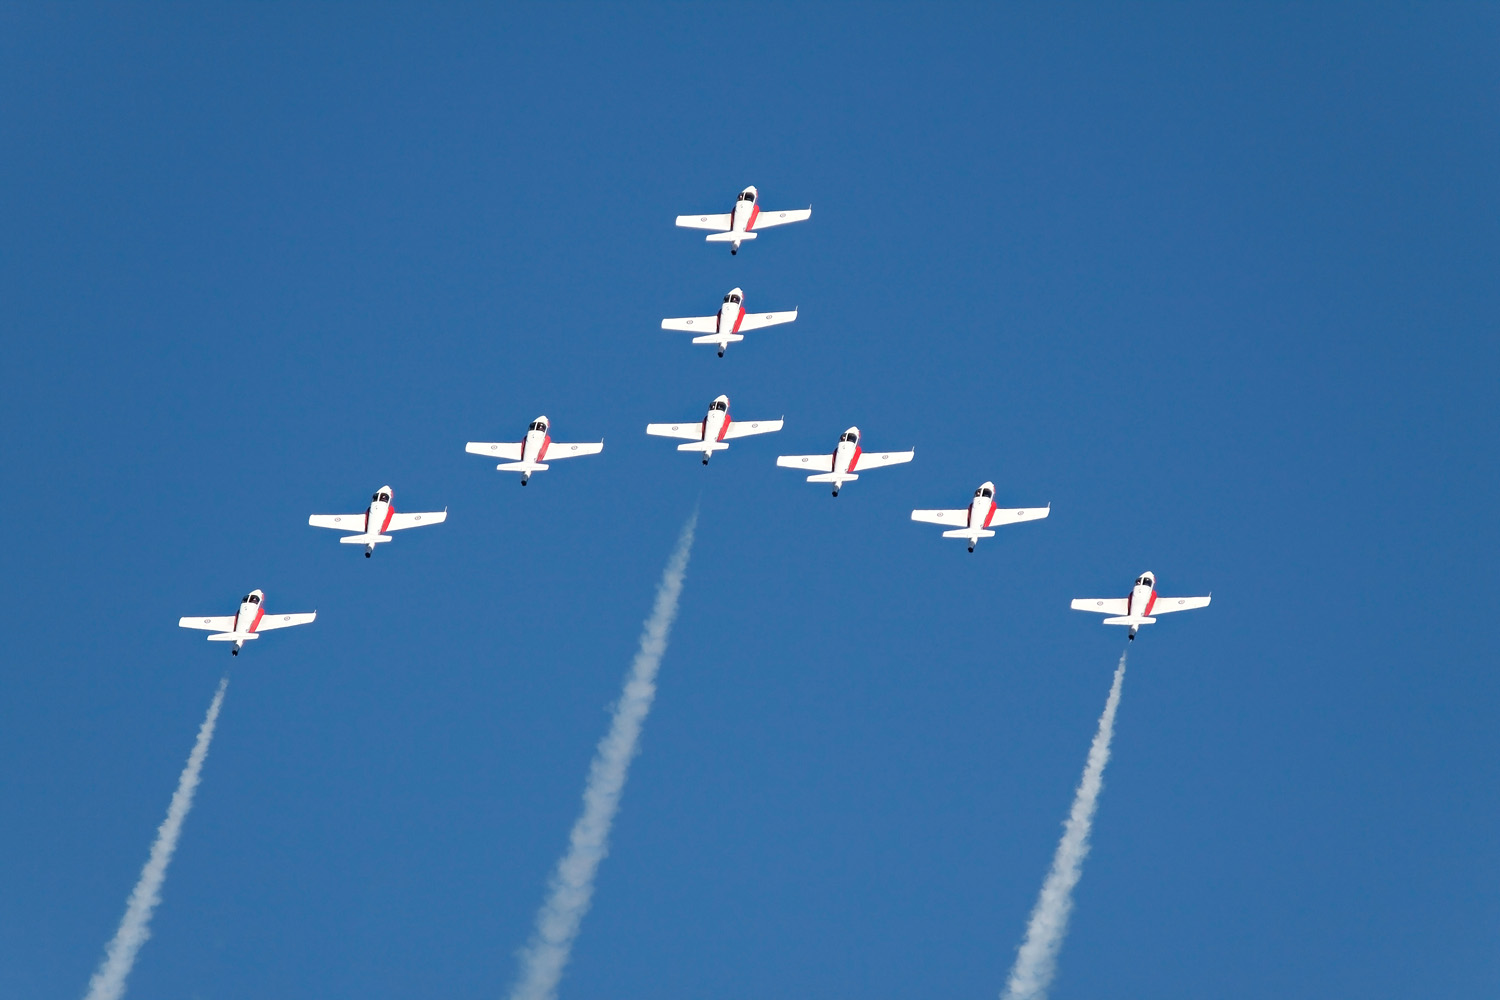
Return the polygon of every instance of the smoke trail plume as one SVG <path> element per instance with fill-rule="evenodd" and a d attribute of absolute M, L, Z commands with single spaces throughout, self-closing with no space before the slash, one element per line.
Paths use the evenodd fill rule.
<path fill-rule="evenodd" d="M 160 899 L 160 892 L 186 817 L 191 807 L 228 683 L 227 674 L 220 682 L 170 803 L 166 818 L 159 828 L 147 862 L 128 901 L 126 911 L 116 934 L 107 947 L 104 960 L 90 981 L 86 1000 L 117 1000 L 124 994 L 126 981 L 140 949 L 150 936 L 150 919 Z"/>
<path fill-rule="evenodd" d="M 1044 1000 L 1055 974 L 1057 959 L 1073 904 L 1072 893 L 1081 876 L 1082 865 L 1090 849 L 1089 838 L 1099 795 L 1102 789 L 1102 775 L 1109 758 L 1115 717 L 1126 667 L 1126 654 L 1122 652 L 1112 684 L 1062 838 L 1029 921 L 1026 936 L 1009 977 L 1003 1000 Z"/>
<path fill-rule="evenodd" d="M 591 765 L 583 797 L 583 810 L 572 829 L 569 848 L 552 875 L 548 897 L 537 916 L 535 933 L 522 955 L 521 978 L 511 992 L 511 1000 L 552 1000 L 582 920 L 590 905 L 597 868 L 608 852 L 608 838 L 644 721 L 651 707 L 656 689 L 655 680 L 677 610 L 698 517 L 696 509 L 685 525 L 661 579 L 651 615 L 644 625 L 639 647 L 607 733 L 598 746 Z"/>

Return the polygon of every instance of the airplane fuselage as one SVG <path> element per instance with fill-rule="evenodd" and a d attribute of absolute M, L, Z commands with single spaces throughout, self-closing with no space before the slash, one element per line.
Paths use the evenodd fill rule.
<path fill-rule="evenodd" d="M 264 612 L 263 607 L 258 603 L 244 601 L 240 606 L 235 618 L 234 626 L 232 631 L 237 634 L 243 634 L 254 633 L 259 624 Z"/>
<path fill-rule="evenodd" d="M 1128 616 L 1144 618 L 1150 616 L 1157 596 L 1153 586 L 1147 585 L 1134 585 L 1128 600 Z M 1132 637 L 1137 628 L 1132 627 L 1131 631 Z"/>
<path fill-rule="evenodd" d="M 738 333 L 746 313 L 743 301 L 737 302 L 727 299 L 722 305 L 717 318 L 716 332 L 720 334 L 734 334 Z"/>
<path fill-rule="evenodd" d="M 732 226 L 732 231 L 742 233 L 751 230 L 759 213 L 758 202 L 746 200 L 740 200 L 736 202 L 731 222 Z"/>

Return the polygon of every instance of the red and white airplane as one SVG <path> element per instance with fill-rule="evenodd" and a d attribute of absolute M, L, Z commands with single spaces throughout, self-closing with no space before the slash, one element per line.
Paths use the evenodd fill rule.
<path fill-rule="evenodd" d="M 726 441 L 738 438 L 781 431 L 784 419 L 757 421 L 732 421 L 729 412 L 729 397 L 721 394 L 711 402 L 703 421 L 679 424 L 656 423 L 648 424 L 647 435 L 686 439 L 690 442 L 676 447 L 680 451 L 697 451 L 702 453 L 702 463 L 707 466 L 712 452 L 726 450 L 729 446 Z"/>
<path fill-rule="evenodd" d="M 310 515 L 309 522 L 310 526 L 357 532 L 338 540 L 343 544 L 365 544 L 365 557 L 371 557 L 376 544 L 391 541 L 391 536 L 387 532 L 441 523 L 446 519 L 447 511 L 418 513 L 397 513 L 393 506 L 393 491 L 387 484 L 374 493 L 367 509 L 363 514 L 329 515 Z"/>
<path fill-rule="evenodd" d="M 863 451 L 860 445 L 860 430 L 852 426 L 841 435 L 834 451 L 820 455 L 778 456 L 777 466 L 816 472 L 806 478 L 808 482 L 833 482 L 832 496 L 837 496 L 844 482 L 857 480 L 860 472 L 884 466 L 911 462 L 915 451 L 874 453 Z"/>
<path fill-rule="evenodd" d="M 968 552 L 973 552 L 978 539 L 993 537 L 995 527 L 1049 517 L 1051 505 L 1041 508 L 998 508 L 994 500 L 994 483 L 985 481 L 976 491 L 968 508 L 952 510 L 935 509 L 929 510 L 918 509 L 911 512 L 911 520 L 957 527 L 943 532 L 943 538 L 968 538 Z"/>
<path fill-rule="evenodd" d="M 509 460 L 495 467 L 500 471 L 521 471 L 521 484 L 525 486 L 534 471 L 543 471 L 549 469 L 548 461 L 597 454 L 602 451 L 603 442 L 589 443 L 562 443 L 553 441 L 548 434 L 550 423 L 546 416 L 540 416 L 531 423 L 523 440 L 517 443 L 470 442 L 466 444 L 466 452 Z"/>
<path fill-rule="evenodd" d="M 179 620 L 179 627 L 216 632 L 206 637 L 210 641 L 233 642 L 232 655 L 237 655 L 245 642 L 256 639 L 262 632 L 311 623 L 316 617 L 316 612 L 281 615 L 265 615 L 263 604 L 264 593 L 257 588 L 242 598 L 238 612 L 234 615 L 214 617 L 184 617 Z"/>
<path fill-rule="evenodd" d="M 716 315 L 700 317 L 670 318 L 662 320 L 662 330 L 693 332 L 712 331 L 693 338 L 693 344 L 718 344 L 718 357 L 723 357 L 728 343 L 745 340 L 743 333 L 766 327 L 796 321 L 798 310 L 749 314 L 744 307 L 742 289 L 735 288 L 725 295 L 720 310 Z"/>
<path fill-rule="evenodd" d="M 809 219 L 812 209 L 763 212 L 757 203 L 758 191 L 753 185 L 740 192 L 732 213 L 701 215 L 679 215 L 675 221 L 678 227 L 716 231 L 706 237 L 707 242 L 731 242 L 731 253 L 736 255 L 742 241 L 755 239 L 760 231 L 771 227 Z"/>
<path fill-rule="evenodd" d="M 1211 596 L 1179 598 L 1165 598 L 1158 596 L 1154 589 L 1154 574 L 1148 571 L 1137 578 L 1129 596 L 1124 598 L 1074 599 L 1071 603 L 1072 609 L 1108 614 L 1116 617 L 1105 618 L 1104 625 L 1129 625 L 1129 639 L 1133 641 L 1139 626 L 1155 623 L 1157 616 L 1168 613 L 1205 607 L 1211 603 Z"/>

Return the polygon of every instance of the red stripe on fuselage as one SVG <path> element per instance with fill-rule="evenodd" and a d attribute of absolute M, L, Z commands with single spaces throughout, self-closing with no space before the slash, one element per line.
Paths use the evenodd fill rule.
<path fill-rule="evenodd" d="M 856 443 L 853 454 L 848 466 L 848 471 L 856 471 L 857 464 L 862 453 L 861 447 Z"/>
<path fill-rule="evenodd" d="M 254 633 L 264 613 L 264 607 L 258 604 L 254 619 L 246 631 Z"/>
<path fill-rule="evenodd" d="M 732 420 L 726 412 L 720 429 L 715 440 L 721 442 L 723 440 Z"/>
<path fill-rule="evenodd" d="M 386 513 L 378 533 L 383 534 L 391 522 L 394 512 L 393 505 L 388 504 Z"/>
<path fill-rule="evenodd" d="M 543 442 L 534 461 L 539 463 L 543 461 L 551 442 L 550 435 L 544 435 Z"/>
<path fill-rule="evenodd" d="M 746 315 L 746 310 L 742 303 L 739 308 L 738 314 L 734 322 L 730 332 L 734 333 L 738 333 L 743 320 Z"/>
<path fill-rule="evenodd" d="M 992 521 L 995 514 L 998 509 L 997 505 L 992 499 L 990 502 L 990 508 L 985 517 L 983 527 L 987 528 L 991 527 Z"/>
<path fill-rule="evenodd" d="M 1153 589 L 1142 613 L 1142 617 L 1149 617 L 1157 597 L 1156 593 Z"/>
<path fill-rule="evenodd" d="M 751 231 L 757 219 L 760 210 L 758 203 L 752 206 L 752 211 L 745 227 L 745 231 Z"/>

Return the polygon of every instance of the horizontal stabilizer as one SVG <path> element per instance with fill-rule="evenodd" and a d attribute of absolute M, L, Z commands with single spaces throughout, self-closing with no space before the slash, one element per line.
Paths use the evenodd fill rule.
<path fill-rule="evenodd" d="M 989 538 L 995 536 L 995 531 L 983 529 L 975 532 L 967 528 L 944 531 L 941 537 L 950 538 Z"/>
<path fill-rule="evenodd" d="M 360 534 L 358 535 L 346 536 L 339 539 L 341 544 L 361 544 L 368 545 L 391 541 L 393 536 L 387 535 L 372 535 Z"/>
<path fill-rule="evenodd" d="M 676 446 L 678 451 L 713 452 L 727 450 L 729 445 L 721 442 L 713 441 L 706 442 L 700 441 L 694 441 Z"/>
<path fill-rule="evenodd" d="M 223 633 L 213 634 L 206 637 L 207 641 L 246 641 L 255 639 L 259 637 L 258 633 L 247 633 L 227 632 Z"/>
<path fill-rule="evenodd" d="M 519 461 L 499 464 L 495 467 L 499 471 L 518 471 L 525 472 L 546 470 L 550 467 L 545 463 L 540 463 Z"/>
<path fill-rule="evenodd" d="M 700 344 L 730 343 L 742 341 L 746 338 L 740 334 L 727 333 L 729 334 L 713 334 L 695 337 L 691 340 L 693 344 Z"/>
<path fill-rule="evenodd" d="M 830 473 L 807 476 L 807 482 L 837 482 L 842 481 L 847 482 L 856 480 L 860 477 L 856 474 L 848 473 Z"/>
<path fill-rule="evenodd" d="M 713 233 L 705 237 L 706 241 L 711 242 L 731 242 L 746 241 L 755 239 L 757 234 L 753 232 L 743 231 L 728 231 L 730 232 Z"/>
<path fill-rule="evenodd" d="M 1156 618 L 1152 617 L 1126 616 L 1122 616 L 1103 619 L 1103 624 L 1110 625 L 1126 625 L 1133 626 L 1156 623 Z"/>

